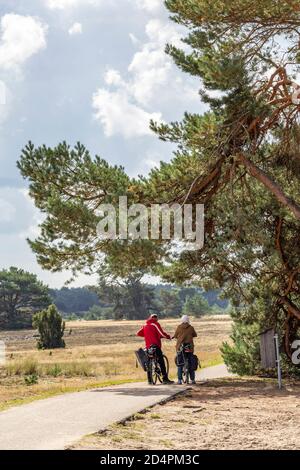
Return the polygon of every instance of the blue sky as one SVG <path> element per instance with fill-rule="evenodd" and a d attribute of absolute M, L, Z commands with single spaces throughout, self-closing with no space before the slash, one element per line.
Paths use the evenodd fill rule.
<path fill-rule="evenodd" d="M 180 120 L 185 110 L 201 112 L 203 108 L 198 93 L 199 83 L 178 70 L 164 53 L 164 46 L 168 42 L 179 45 L 183 31 L 170 20 L 161 0 L 3 0 L 0 6 L 0 251 L 0 267 L 19 266 L 37 274 L 44 281 L 52 287 L 60 287 L 69 277 L 68 273 L 53 274 L 42 270 L 38 265 L 26 241 L 26 236 L 33 237 L 38 233 L 38 226 L 41 216 L 28 197 L 26 185 L 16 170 L 16 162 L 24 145 L 31 139 L 36 145 L 45 144 L 53 146 L 65 139 L 71 146 L 79 140 L 94 154 L 100 155 L 111 163 L 124 165 L 130 175 L 145 174 L 161 160 L 169 160 L 172 155 L 172 146 L 159 141 L 149 130 L 148 121 L 153 117 L 157 120 Z M 74 285 L 82 285 L 94 281 L 80 275 Z"/>

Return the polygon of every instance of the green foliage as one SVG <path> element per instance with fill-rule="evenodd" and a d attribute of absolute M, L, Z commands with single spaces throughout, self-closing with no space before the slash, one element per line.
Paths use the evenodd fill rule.
<path fill-rule="evenodd" d="M 63 370 L 60 364 L 55 364 L 49 368 L 47 372 L 48 375 L 50 376 L 57 377 L 61 375 L 62 375 Z"/>
<path fill-rule="evenodd" d="M 42 282 L 38 281 L 37 276 L 16 267 L 11 267 L 10 269 L 0 271 L 0 329 L 14 329 L 31 327 L 32 319 L 33 314 L 42 308 L 50 304 L 50 298 L 48 294 L 48 288 Z"/>
<path fill-rule="evenodd" d="M 34 315 L 33 320 L 33 326 L 38 329 L 39 334 L 38 349 L 50 349 L 63 348 L 65 347 L 65 343 L 63 339 L 65 328 L 65 323 L 54 305 L 50 305 L 47 310 L 44 310 Z"/>
<path fill-rule="evenodd" d="M 111 166 L 98 156 L 93 159 L 85 147 L 79 143 L 72 150 L 65 142 L 52 149 L 45 146 L 36 148 L 30 141 L 23 151 L 18 166 L 23 176 L 29 179 L 30 185 L 30 195 L 34 200 L 37 207 L 45 213 L 47 219 L 41 224 L 42 230 L 40 237 L 34 241 L 29 241 L 31 247 L 36 254 L 39 262 L 44 268 L 55 271 L 72 268 L 76 271 L 85 270 L 93 271 L 98 251 L 105 250 L 106 242 L 99 240 L 96 236 L 96 225 L 100 219 L 96 212 L 97 207 L 102 203 L 108 203 L 117 204 L 119 195 L 126 195 L 129 184 L 129 180 L 122 167 Z"/>
<path fill-rule="evenodd" d="M 202 295 L 198 294 L 197 294 L 192 297 L 188 296 L 185 301 L 183 308 L 183 313 L 187 315 L 198 317 L 200 317 L 209 313 L 210 313 L 210 308 L 208 302 L 204 299 Z"/>
<path fill-rule="evenodd" d="M 154 287 L 144 284 L 141 279 L 143 274 L 137 273 L 125 279 L 119 279 L 115 278 L 110 281 L 102 276 L 100 280 L 100 285 L 97 292 L 102 301 L 104 301 L 111 309 L 113 319 L 143 319 L 150 315 L 148 313 L 158 312 L 158 306 L 154 294 Z"/>
<path fill-rule="evenodd" d="M 91 307 L 95 305 L 99 305 L 99 300 L 97 294 L 87 287 L 79 288 L 70 288 L 64 287 L 60 289 L 51 289 L 50 293 L 53 303 L 55 304 L 59 311 L 66 313 L 80 313 L 88 311 Z"/>
<path fill-rule="evenodd" d="M 183 288 L 167 285 L 151 285 L 140 282 L 139 277 L 120 281 L 119 280 L 112 283 L 102 282 L 99 288 L 96 288 L 101 304 L 91 307 L 84 317 L 87 320 L 110 319 L 118 319 L 122 318 L 129 319 L 143 319 L 153 312 L 158 312 L 161 317 L 171 317 L 178 318 L 182 313 L 188 297 L 195 308 L 190 310 L 190 315 L 199 316 L 205 314 L 212 313 L 212 309 L 206 299 L 206 296 L 210 298 L 212 306 L 217 306 L 219 302 L 223 303 L 218 298 L 218 292 L 204 292 L 199 288 Z M 219 306 L 217 313 L 224 310 Z M 222 305 L 227 306 L 227 301 Z M 101 306 L 104 302 L 105 307 Z"/>
<path fill-rule="evenodd" d="M 113 319 L 114 317 L 114 309 L 112 306 L 108 307 L 103 307 L 98 305 L 94 305 L 94 306 L 90 308 L 88 312 L 84 315 L 84 319 L 89 321 L 96 320 L 102 320 Z M 124 312 L 125 317 L 126 316 L 126 312 Z"/>
<path fill-rule="evenodd" d="M 255 289 L 252 285 L 247 294 L 252 297 L 252 301 L 249 305 L 245 305 L 232 309 L 231 314 L 234 323 L 231 341 L 223 344 L 221 350 L 224 361 L 231 371 L 240 375 L 261 375 L 276 376 L 276 370 L 264 370 L 261 368 L 260 355 L 260 341 L 259 334 L 269 328 L 274 328 L 278 333 L 281 349 L 282 371 L 287 375 L 300 375 L 300 370 L 290 362 L 285 354 L 283 348 L 286 324 L 286 319 L 283 312 L 274 315 L 272 300 L 272 293 L 263 286 L 258 283 Z"/>
<path fill-rule="evenodd" d="M 156 291 L 156 297 L 158 301 L 160 315 L 164 317 L 178 317 L 181 313 L 183 304 L 179 294 L 180 289 L 166 289 L 161 288 L 157 293 Z"/>
<path fill-rule="evenodd" d="M 26 385 L 31 386 L 37 384 L 38 384 L 38 380 L 39 378 L 37 374 L 31 374 L 29 375 L 25 375 L 24 377 L 24 381 Z"/>
<path fill-rule="evenodd" d="M 260 370 L 259 334 L 259 329 L 258 325 L 244 325 L 242 322 L 234 325 L 231 338 L 233 342 L 233 346 L 228 343 L 224 343 L 221 350 L 225 364 L 227 365 L 230 371 L 239 375 L 256 375 Z"/>

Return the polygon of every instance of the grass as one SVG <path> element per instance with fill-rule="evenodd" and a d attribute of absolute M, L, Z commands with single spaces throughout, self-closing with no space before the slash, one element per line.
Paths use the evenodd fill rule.
<path fill-rule="evenodd" d="M 34 375 L 34 374 L 38 375 L 38 361 L 29 357 L 22 360 L 22 359 L 15 361 L 11 361 L 6 365 L 4 369 L 6 370 L 8 376 L 21 376 Z"/>
<path fill-rule="evenodd" d="M 125 383 L 133 383 L 137 381 L 133 380 L 127 379 L 125 380 L 119 380 L 103 382 L 99 383 L 97 382 L 92 382 L 86 385 L 70 386 L 59 385 L 55 388 L 50 388 L 42 392 L 38 392 L 33 395 L 20 398 L 13 398 L 7 401 L 0 403 L 0 412 L 12 407 L 31 403 L 37 400 L 45 399 L 60 395 L 67 393 L 73 393 L 88 390 L 92 388 L 103 388 L 115 385 L 121 385 Z"/>
<path fill-rule="evenodd" d="M 48 351 L 36 350 L 35 332 L 31 330 L 0 332 L 0 340 L 5 341 L 7 350 L 7 362 L 5 367 L 0 367 L 0 410 L 4 409 L 17 404 L 27 403 L 37 399 L 45 398 L 63 393 L 85 390 L 91 388 L 145 380 L 145 374 L 140 368 L 136 368 L 134 351 L 144 344 L 135 334 L 142 322 L 118 321 L 97 321 L 87 322 L 68 322 L 66 331 L 72 330 L 72 334 L 65 334 L 66 348 Z M 208 367 L 223 362 L 219 350 L 221 343 L 228 338 L 231 328 L 230 318 L 223 316 L 201 318 L 193 323 L 198 333 L 196 341 L 196 351 L 199 356 L 202 367 Z M 169 358 L 171 368 L 170 373 L 171 377 L 176 377 L 176 369 L 174 361 L 175 353 L 175 343 L 164 341 L 164 352 Z M 169 333 L 174 333 L 178 320 L 162 320 L 162 325 Z M 37 376 L 39 382 L 30 384 L 30 377 L 25 384 L 25 377 Z"/>
<path fill-rule="evenodd" d="M 158 420 L 162 418 L 161 417 L 159 414 L 154 414 L 156 413 L 152 414 L 151 413 L 150 418 L 154 420 Z"/>

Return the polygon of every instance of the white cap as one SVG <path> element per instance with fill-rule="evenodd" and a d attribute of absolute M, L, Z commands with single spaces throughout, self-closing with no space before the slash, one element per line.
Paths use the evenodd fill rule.
<path fill-rule="evenodd" d="M 184 323 L 190 323 L 190 320 L 188 315 L 183 315 L 181 319 L 181 322 Z"/>

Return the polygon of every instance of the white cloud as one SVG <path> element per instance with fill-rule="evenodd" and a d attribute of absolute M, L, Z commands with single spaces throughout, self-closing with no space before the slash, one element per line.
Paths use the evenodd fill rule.
<path fill-rule="evenodd" d="M 121 75 L 118 70 L 112 69 L 108 69 L 104 76 L 104 80 L 107 85 L 113 85 L 117 86 L 124 85 Z"/>
<path fill-rule="evenodd" d="M 69 9 L 84 6 L 94 6 L 94 7 L 107 5 L 110 1 L 111 4 L 114 0 L 44 0 L 46 6 L 50 9 L 66 10 Z M 157 13 L 163 6 L 163 0 L 127 0 L 128 3 L 133 5 L 149 13 Z M 124 0 L 121 1 L 124 2 Z"/>
<path fill-rule="evenodd" d="M 0 126 L 6 120 L 9 115 L 11 109 L 12 99 L 12 95 L 9 89 L 4 81 L 0 80 Z"/>
<path fill-rule="evenodd" d="M 0 67 L 7 70 L 12 69 L 17 69 L 27 61 L 32 56 L 46 47 L 46 37 L 47 27 L 40 20 L 30 16 L 24 16 L 11 13 L 12 14 L 7 14 L 2 17 L 0 26 L 1 30 L 0 51 Z"/>
<path fill-rule="evenodd" d="M 23 196 L 24 200 L 23 204 L 27 206 L 31 212 L 30 225 L 28 225 L 19 232 L 17 236 L 21 239 L 25 239 L 28 238 L 32 239 L 37 238 L 40 234 L 40 230 L 39 226 L 43 221 L 45 219 L 45 215 L 36 208 L 32 199 L 29 194 L 29 190 L 26 188 L 22 188 L 17 191 Z"/>
<path fill-rule="evenodd" d="M 145 106 L 149 104 L 157 94 L 163 87 L 170 87 L 170 83 L 174 85 L 174 78 L 175 74 L 173 64 L 171 60 L 165 53 L 165 46 L 167 42 L 177 45 L 181 45 L 180 35 L 176 27 L 171 24 L 166 24 L 162 21 L 158 19 L 151 19 L 146 26 L 145 31 L 149 41 L 142 45 L 141 49 L 135 54 L 127 70 L 132 74 L 131 87 L 131 91 L 137 101 Z"/>
<path fill-rule="evenodd" d="M 139 40 L 133 33 L 129 33 L 129 37 L 133 45 L 136 46 L 140 44 L 140 42 Z"/>
<path fill-rule="evenodd" d="M 112 68 L 107 70 L 104 76 L 104 81 L 108 89 L 100 88 L 94 96 L 93 101 L 93 106 L 96 110 L 95 116 L 103 126 L 106 136 L 112 136 L 119 133 L 128 138 L 141 135 L 151 134 L 148 121 L 152 118 L 157 121 L 162 121 L 162 109 L 164 105 L 168 109 L 171 101 L 175 99 L 186 102 L 198 99 L 198 91 L 195 86 L 190 86 L 185 84 L 180 74 L 176 72 L 175 67 L 170 59 L 165 53 L 165 46 L 167 42 L 177 45 L 181 44 L 180 35 L 176 26 L 157 19 L 152 19 L 146 24 L 145 32 L 148 39 L 145 43 L 140 45 L 139 49 L 134 55 L 128 67 L 128 75 L 125 79 L 119 71 Z"/>
<path fill-rule="evenodd" d="M 100 89 L 93 95 L 93 106 L 95 110 L 95 118 L 100 121 L 104 129 L 105 135 L 108 137 L 119 134 L 126 138 L 130 138 L 138 136 L 143 136 L 151 134 L 149 127 L 150 118 L 160 122 L 162 119 L 161 113 L 149 113 L 129 101 L 127 94 L 121 90 L 113 92 L 104 89 Z"/>
<path fill-rule="evenodd" d="M 33 225 L 37 226 L 42 219 L 43 216 L 39 210 L 35 207 L 33 202 L 29 196 L 28 190 L 24 188 L 20 189 L 16 189 L 15 187 L 0 187 L 0 234 L 15 234 L 21 237 L 32 233 L 32 227 Z"/>
<path fill-rule="evenodd" d="M 104 4 L 104 1 L 106 4 L 108 0 L 45 0 L 46 2 L 46 6 L 51 9 L 53 9 L 64 10 L 81 6 L 91 5 L 92 6 L 96 6 Z"/>
<path fill-rule="evenodd" d="M 152 13 L 156 12 L 155 13 L 163 6 L 163 0 L 134 0 L 137 6 L 142 9 L 146 10 L 148 12 Z"/>
<path fill-rule="evenodd" d="M 5 83 L 1 80 L 0 81 L 0 106 L 2 105 L 6 105 L 7 103 L 7 87 Z"/>
<path fill-rule="evenodd" d="M 47 0 L 46 2 L 47 6 L 51 9 L 65 9 L 74 6 L 78 3 L 78 0 Z"/>
<path fill-rule="evenodd" d="M 2 198 L 0 198 L 0 221 L 1 223 L 5 223 L 13 221 L 14 217 L 15 217 L 16 211 L 15 207 L 9 202 Z"/>
<path fill-rule="evenodd" d="M 83 29 L 82 28 L 82 24 L 78 22 L 75 22 L 68 31 L 70 35 L 73 35 L 82 34 Z"/>

